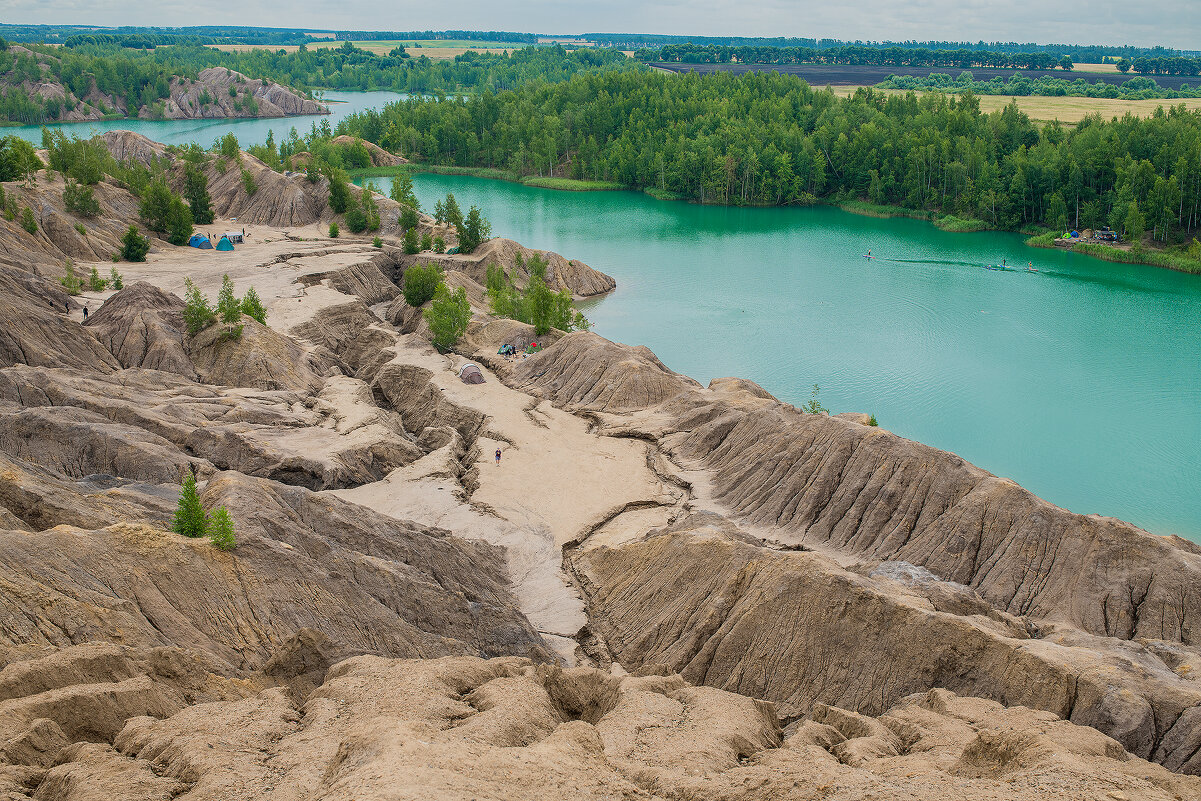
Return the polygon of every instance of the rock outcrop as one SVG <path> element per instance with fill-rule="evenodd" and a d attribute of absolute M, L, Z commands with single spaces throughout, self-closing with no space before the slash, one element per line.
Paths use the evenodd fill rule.
<path fill-rule="evenodd" d="M 113 355 L 124 368 L 140 367 L 170 372 L 190 378 L 197 378 L 197 373 L 184 344 L 183 300 L 144 282 L 138 282 L 121 290 L 106 300 L 99 310 L 92 314 L 84 325 Z"/>
<path fill-rule="evenodd" d="M 352 652 L 430 657 L 451 654 L 525 654 L 548 659 L 541 640 L 515 608 L 495 553 L 488 546 L 457 540 L 445 533 L 391 519 L 338 499 L 234 473 L 223 473 L 208 482 L 205 501 L 227 507 L 240 528 L 236 557 L 164 530 L 165 523 L 117 523 L 95 531 L 60 525 L 36 534 L 0 531 L 0 559 L 7 589 L 0 603 L 0 641 L 9 646 L 33 644 L 58 647 L 105 640 L 138 647 L 176 646 L 202 653 L 234 670 L 260 668 L 277 648 L 300 629 L 314 629 Z"/>
<path fill-rule="evenodd" d="M 167 96 L 144 103 L 141 97 L 130 104 L 124 96 L 100 92 L 95 80 L 90 81 L 88 89 L 78 96 L 78 82 L 63 79 L 59 58 L 48 53 L 34 51 L 16 45 L 11 51 L 32 57 L 40 74 L 34 79 L 14 68 L 0 74 L 0 89 L 4 93 L 14 89 L 20 89 L 43 102 L 48 101 L 57 109 L 54 119 L 66 122 L 97 121 L 112 113 L 144 119 L 200 119 L 257 117 L 272 118 L 297 115 L 328 114 L 328 108 L 288 88 L 274 82 L 248 78 L 243 74 L 220 67 L 201 70 L 195 79 L 184 76 L 170 76 Z"/>
<path fill-rule="evenodd" d="M 866 559 L 904 561 L 927 568 L 941 578 L 971 587 L 992 605 L 1011 614 L 1064 622 L 1095 635 L 1201 644 L 1201 556 L 1117 520 L 1071 513 L 1045 502 L 1010 481 L 995 477 L 954 455 L 855 422 L 806 413 L 768 398 L 703 392 L 690 380 L 671 372 L 643 348 L 615 345 L 588 333 L 576 333 L 524 363 L 513 375 L 514 384 L 571 408 L 609 414 L 655 409 L 671 419 L 644 428 L 681 461 L 711 470 L 715 496 L 739 518 L 791 545 L 822 545 Z"/>
<path fill-rule="evenodd" d="M 878 719 L 827 707 L 814 720 L 785 738 L 770 705 L 713 689 L 689 686 L 677 676 L 615 677 L 593 670 L 545 670 L 520 659 L 407 661 L 360 657 L 337 664 L 300 710 L 279 690 L 191 707 L 163 720 L 150 716 L 131 719 L 108 746 L 80 746 L 65 752 L 40 783 L 38 798 L 61 798 L 80 785 L 109 797 L 225 799 L 233 788 L 246 797 L 611 799 L 615 798 L 830 799 L 901 798 L 930 801 L 952 798 L 1061 799 L 1133 798 L 1160 801 L 1196 796 L 1201 780 L 1179 776 L 1125 754 L 1115 742 L 1096 732 L 1023 708 L 1008 709 L 938 690 L 909 697 Z"/>
<path fill-rule="evenodd" d="M 517 286 L 524 287 L 529 279 L 528 261 L 536 255 L 547 261 L 546 282 L 553 290 L 565 289 L 578 298 L 605 294 L 613 290 L 617 284 L 613 278 L 577 260 L 570 260 L 554 252 L 530 249 L 506 238 L 495 238 L 482 243 L 472 254 L 438 254 L 424 253 L 412 255 L 400 254 L 396 258 L 400 269 L 393 279 L 398 280 L 403 273 L 403 269 L 415 264 L 436 263 L 445 271 L 459 271 L 479 284 L 484 284 L 488 265 L 495 264 L 503 267 Z"/>
<path fill-rule="evenodd" d="M 169 98 L 165 99 L 161 109 L 150 106 L 141 107 L 137 115 L 142 118 L 201 119 L 249 117 L 272 118 L 301 115 L 329 114 L 327 107 L 274 82 L 248 78 L 241 73 L 222 67 L 202 69 L 195 79 L 175 77 L 171 80 Z"/>
<path fill-rule="evenodd" d="M 1143 646 L 1116 648 L 1109 639 L 1059 638 L 1054 630 L 1039 631 L 1027 621 L 996 610 L 970 588 L 940 580 L 921 568 L 894 562 L 870 571 L 851 572 L 820 553 L 767 549 L 723 519 L 713 514 L 688 517 L 665 532 L 619 546 L 581 549 L 570 560 L 589 605 L 590 626 L 609 651 L 609 657 L 631 670 L 662 665 L 692 681 L 775 701 L 789 718 L 810 717 L 821 703 L 878 716 L 903 697 L 932 687 L 1041 710 L 1105 732 L 1134 754 L 1194 773 L 1201 772 L 1201 729 L 1184 713 L 1201 705 L 1201 685 L 1178 675 Z M 1191 743 L 1185 750 L 1173 746 L 1179 741 Z"/>

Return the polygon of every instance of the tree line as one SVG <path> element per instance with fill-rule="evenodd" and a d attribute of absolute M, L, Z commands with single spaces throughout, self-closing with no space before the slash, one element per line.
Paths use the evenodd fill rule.
<path fill-rule="evenodd" d="M 1201 97 L 1201 89 L 1169 89 L 1162 87 L 1151 78 L 1137 76 L 1118 85 L 1102 81 L 1090 82 L 1081 77 L 1071 81 L 1046 75 L 1032 78 L 1016 73 L 1009 79 L 995 77 L 987 81 L 977 81 L 970 71 L 964 71 L 957 78 L 945 73 L 931 73 L 925 76 L 891 75 L 879 84 L 877 88 L 904 90 L 956 92 L 969 91 L 978 95 L 1053 96 L 1074 96 L 1134 100 L 1192 98 Z"/>
<path fill-rule="evenodd" d="M 1066 55 L 1080 63 L 1102 63 L 1107 59 L 1148 57 L 1196 56 L 1197 52 L 1186 52 L 1161 46 L 1141 47 L 1126 45 L 1088 45 L 1053 43 L 1049 44 L 1006 42 L 914 41 L 852 41 L 829 38 L 783 37 L 696 36 L 653 34 L 623 34 L 589 33 L 581 37 L 602 46 L 635 49 L 643 47 L 656 48 L 665 45 L 693 44 L 732 47 L 804 48 L 825 49 L 853 46 L 880 49 L 920 49 L 940 51 L 959 50 L 1019 53 L 1050 52 L 1061 56 Z"/>
<path fill-rule="evenodd" d="M 1140 220 L 1156 240 L 1167 243 L 1192 237 L 1201 220 L 1201 114 L 1180 108 L 1162 109 L 1146 120 L 1129 115 L 1108 122 L 1095 115 L 1070 128 L 1055 123 L 1039 128 L 1013 104 L 991 114 L 981 113 L 976 96 L 887 94 L 865 89 L 843 99 L 790 76 L 767 72 L 741 76 L 626 72 L 578 75 L 565 82 L 440 101 L 414 98 L 346 118 L 337 131 L 362 137 L 408 157 L 446 165 L 501 168 L 525 175 L 556 175 L 611 182 L 705 203 L 782 205 L 858 199 L 983 221 L 990 227 L 1017 230 L 1031 226 L 1137 228 Z"/>
<path fill-rule="evenodd" d="M 634 56 L 642 61 L 685 63 L 831 64 L 836 65 L 876 65 L 926 67 L 990 68 L 1044 70 L 1059 68 L 1070 70 L 1074 67 L 1071 57 L 1049 52 L 1010 52 L 961 49 L 949 50 L 897 47 L 880 48 L 863 45 L 848 45 L 830 48 L 702 45 L 686 43 L 664 45 L 657 49 L 639 49 Z"/>

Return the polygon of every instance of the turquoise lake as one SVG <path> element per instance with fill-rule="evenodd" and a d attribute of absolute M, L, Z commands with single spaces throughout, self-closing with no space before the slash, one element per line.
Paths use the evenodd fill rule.
<path fill-rule="evenodd" d="M 1000 233 L 948 234 L 920 220 L 864 218 L 832 208 L 728 208 L 659 201 L 633 192 L 561 192 L 469 177 L 417 175 L 413 184 L 425 209 L 451 191 L 464 209 L 478 204 L 498 235 L 580 259 L 618 279 L 618 290 L 585 309 L 599 334 L 619 342 L 648 345 L 669 367 L 704 382 L 723 375 L 752 379 L 786 402 L 804 403 L 817 383 L 822 404 L 832 411 L 868 411 L 894 433 L 951 451 L 1072 511 L 1120 517 L 1152 531 L 1201 541 L 1201 277 L 1148 267 L 1112 264 L 1065 252 L 1028 248 L 1020 236 Z M 1039 273 L 984 270 L 1003 261 L 1012 266 L 1032 263 Z M 387 193 L 388 179 L 371 179 Z"/>

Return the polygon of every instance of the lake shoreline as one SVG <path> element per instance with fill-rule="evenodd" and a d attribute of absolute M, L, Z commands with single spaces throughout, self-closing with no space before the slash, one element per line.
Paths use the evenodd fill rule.
<path fill-rule="evenodd" d="M 349 171 L 350 178 L 390 177 L 400 170 L 423 174 L 472 177 L 513 183 L 537 189 L 576 192 L 625 191 L 640 193 L 664 202 L 683 202 L 695 205 L 740 208 L 795 208 L 795 205 L 781 206 L 762 204 L 747 204 L 741 205 L 700 203 L 653 189 L 640 189 L 611 182 L 596 182 L 559 178 L 520 177 L 515 173 L 494 168 L 447 166 L 413 162 L 399 167 L 381 167 Z M 881 219 L 904 218 L 927 222 L 937 229 L 950 233 L 982 233 L 986 232 L 1019 233 L 989 226 L 985 221 L 965 218 L 883 204 L 873 204 L 863 201 L 819 201 L 815 206 L 829 206 L 854 215 Z M 1201 275 L 1201 263 L 1194 268 L 1181 264 L 1173 264 L 1173 254 L 1144 249 L 1135 259 L 1129 258 L 1129 252 L 1096 244 L 1085 249 L 1079 246 L 1067 250 L 1104 261 L 1171 270 L 1190 275 Z M 1055 246 L 1041 244 L 1035 235 L 1025 240 L 1028 247 L 1047 249 Z"/>

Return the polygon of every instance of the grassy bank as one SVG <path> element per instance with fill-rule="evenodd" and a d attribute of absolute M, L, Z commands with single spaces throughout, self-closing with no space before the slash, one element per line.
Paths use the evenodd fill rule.
<path fill-rule="evenodd" d="M 466 176 L 507 181 L 533 187 L 564 191 L 612 191 L 629 189 L 625 185 L 614 182 L 581 180 L 566 178 L 529 176 L 523 177 L 514 172 L 495 168 L 464 167 L 419 163 L 411 163 L 397 167 L 383 167 L 355 170 L 350 172 L 351 178 L 387 176 L 395 175 L 399 171 L 433 174 Z"/>
<path fill-rule="evenodd" d="M 611 191 L 624 190 L 628 188 L 624 185 L 616 182 L 579 180 L 575 179 L 547 177 L 543 178 L 535 177 L 527 177 L 521 181 L 526 186 L 566 191 Z"/>
<path fill-rule="evenodd" d="M 1139 247 L 1126 250 L 1096 243 L 1080 243 L 1072 246 L 1069 250 L 1109 262 L 1150 266 L 1174 270 L 1187 273 L 1201 275 L 1201 260 L 1181 251 L 1157 250 Z M 1058 247 L 1053 243 L 1057 235 L 1054 231 L 1034 236 L 1026 240 L 1026 244 L 1032 247 L 1052 249 Z"/>
<path fill-rule="evenodd" d="M 836 203 L 838 207 L 845 211 L 863 216 L 878 218 L 893 218 L 897 217 L 927 220 L 931 220 L 933 215 L 929 211 L 909 209 L 898 206 L 876 204 L 865 201 L 855 200 L 849 200 Z"/>
<path fill-rule="evenodd" d="M 928 220 L 941 230 L 954 233 L 971 233 L 990 230 L 991 226 L 983 220 L 963 218 L 952 215 L 939 216 L 932 212 L 889 205 L 876 204 L 858 200 L 837 202 L 838 207 L 845 211 L 863 216 L 878 218 L 906 218 Z"/>

